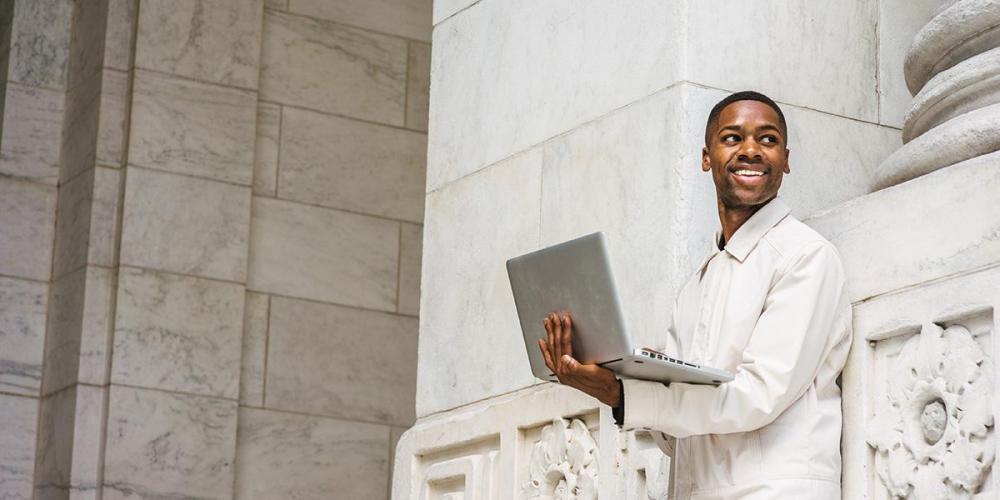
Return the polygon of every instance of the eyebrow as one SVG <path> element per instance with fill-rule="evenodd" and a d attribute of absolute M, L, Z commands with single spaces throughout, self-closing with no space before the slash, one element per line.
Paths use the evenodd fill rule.
<path fill-rule="evenodd" d="M 777 132 L 781 135 L 781 130 L 776 125 L 770 124 L 766 124 L 761 126 L 758 130 L 772 130 Z M 720 133 L 724 131 L 729 130 L 742 131 L 742 126 L 736 125 L 728 125 L 720 128 L 719 131 Z"/>

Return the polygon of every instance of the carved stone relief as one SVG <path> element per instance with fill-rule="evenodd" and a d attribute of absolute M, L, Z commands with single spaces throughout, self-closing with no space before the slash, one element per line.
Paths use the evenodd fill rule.
<path fill-rule="evenodd" d="M 551 424 L 544 427 L 540 438 L 532 448 L 529 463 L 529 480 L 522 486 L 522 498 L 528 499 L 565 500 L 596 500 L 598 489 L 598 474 L 599 452 L 597 444 L 585 423 L 577 418 L 568 423 L 565 419 L 557 418 Z"/>
<path fill-rule="evenodd" d="M 885 397 L 888 404 L 869 424 L 868 444 L 876 450 L 875 462 L 877 474 L 892 498 L 925 499 L 954 499 L 971 498 L 982 486 L 995 458 L 993 403 L 992 362 L 969 329 L 962 325 L 941 326 L 931 323 L 923 326 L 920 332 L 907 340 L 890 368 Z"/>

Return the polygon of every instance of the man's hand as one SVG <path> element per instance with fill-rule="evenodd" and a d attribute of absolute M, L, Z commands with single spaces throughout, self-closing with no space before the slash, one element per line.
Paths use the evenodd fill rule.
<path fill-rule="evenodd" d="M 539 339 L 539 346 L 547 366 L 558 378 L 561 383 L 577 389 L 612 407 L 617 406 L 621 400 L 621 388 L 617 378 L 611 370 L 592 364 L 582 364 L 572 356 L 572 320 L 567 313 L 559 314 L 552 312 L 543 321 L 547 334 L 547 339 Z"/>

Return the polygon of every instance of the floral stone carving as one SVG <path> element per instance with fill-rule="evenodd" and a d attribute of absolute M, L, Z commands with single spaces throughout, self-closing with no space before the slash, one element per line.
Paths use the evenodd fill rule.
<path fill-rule="evenodd" d="M 892 368 L 887 392 L 888 410 L 876 416 L 869 426 L 868 444 L 876 449 L 876 472 L 892 497 L 918 500 L 971 498 L 981 486 L 994 461 L 992 394 L 992 365 L 967 328 L 958 325 L 945 328 L 930 323 L 906 342 Z"/>
<path fill-rule="evenodd" d="M 598 446 L 583 422 L 577 419 L 568 424 L 565 419 L 559 418 L 543 428 L 540 440 L 534 444 L 529 462 L 529 480 L 522 487 L 522 497 L 530 499 L 561 500 L 597 500 Z"/>

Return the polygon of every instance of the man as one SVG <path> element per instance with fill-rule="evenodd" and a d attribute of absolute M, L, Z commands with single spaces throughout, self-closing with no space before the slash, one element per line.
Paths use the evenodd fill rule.
<path fill-rule="evenodd" d="M 841 395 L 836 380 L 846 361 L 851 339 L 851 309 L 845 290 L 845 274 L 834 246 L 789 214 L 789 208 L 776 196 L 784 174 L 789 173 L 786 123 L 780 108 L 770 98 L 755 92 L 740 92 L 721 100 L 709 114 L 702 157 L 702 170 L 710 172 L 715 185 L 721 228 L 706 258 L 679 292 L 667 341 L 667 353 L 692 362 L 734 371 L 734 381 L 716 386 L 617 379 L 612 371 L 595 365 L 583 365 L 572 357 L 572 319 L 566 314 L 552 313 L 544 321 L 549 338 L 539 343 L 547 364 L 562 383 L 578 389 L 613 407 L 617 423 L 629 429 L 645 429 L 677 438 L 673 456 L 674 499 L 781 499 L 840 500 Z"/>

